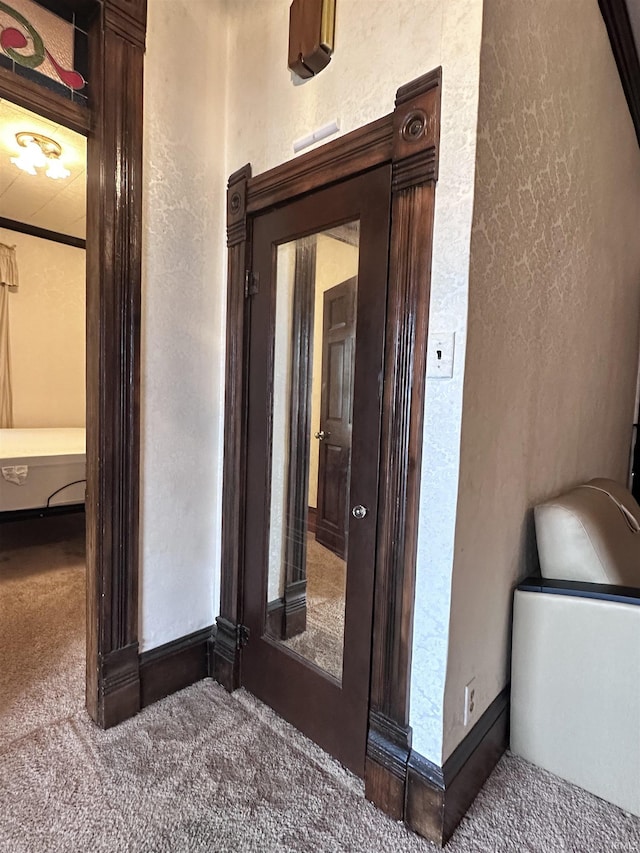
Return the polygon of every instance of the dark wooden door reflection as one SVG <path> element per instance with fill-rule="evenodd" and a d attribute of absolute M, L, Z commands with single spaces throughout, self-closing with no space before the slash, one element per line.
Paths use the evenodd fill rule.
<path fill-rule="evenodd" d="M 251 638 L 243 653 L 242 683 L 354 771 L 363 775 L 368 713 L 380 433 L 380 379 L 383 357 L 388 254 L 390 171 L 386 166 L 258 216 L 254 221 L 252 267 L 259 281 L 258 293 L 251 298 L 249 340 L 247 498 L 244 611 Z M 351 514 L 353 504 L 368 508 L 364 513 Z"/>
<path fill-rule="evenodd" d="M 348 516 L 348 485 L 350 474 L 353 384 L 353 372 L 355 344 L 357 278 L 353 277 L 331 288 L 323 294 L 322 374 L 321 378 L 320 428 L 313 436 L 319 441 L 318 458 L 316 523 L 315 535 L 317 542 L 341 558 L 345 557 L 346 551 Z"/>

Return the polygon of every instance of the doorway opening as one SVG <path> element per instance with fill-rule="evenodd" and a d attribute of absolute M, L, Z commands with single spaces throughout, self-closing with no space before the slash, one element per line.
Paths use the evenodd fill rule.
<path fill-rule="evenodd" d="M 0 67 L 0 97 L 87 136 L 87 189 L 86 366 L 87 380 L 86 491 L 87 625 L 86 708 L 93 719 L 103 727 L 112 726 L 140 710 L 140 665 L 138 651 L 138 542 L 141 248 L 142 178 L 142 98 L 143 62 L 146 28 L 146 3 L 115 0 L 26 0 L 22 13 L 5 3 L 11 46 Z M 47 24 L 33 24 L 44 17 L 54 18 L 56 31 L 72 29 L 73 50 L 86 59 L 87 88 L 78 95 L 67 90 L 78 80 L 63 68 L 62 83 L 43 81 L 37 69 L 48 50 Z M 1 48 L 6 54 L 9 41 L 5 39 Z"/>
<path fill-rule="evenodd" d="M 3 318 L 0 345 L 2 353 L 2 421 L 0 431 L 0 742 L 6 742 L 82 709 L 84 702 L 86 580 L 84 499 L 86 490 L 85 439 L 86 262 L 85 253 L 86 209 L 86 138 L 66 127 L 4 99 L 0 101 L 0 251 L 4 259 L 2 280 Z M 55 147 L 58 177 L 50 177 L 46 155 L 40 167 L 20 160 L 24 135 Z"/>

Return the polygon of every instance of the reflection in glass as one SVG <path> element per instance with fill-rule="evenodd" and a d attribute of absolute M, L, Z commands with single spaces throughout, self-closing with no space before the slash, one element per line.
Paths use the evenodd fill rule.
<path fill-rule="evenodd" d="M 359 229 L 357 221 L 282 245 L 277 250 L 275 338 L 273 366 L 273 424 L 266 633 L 337 679 L 342 677 L 348 538 L 348 523 Z"/>

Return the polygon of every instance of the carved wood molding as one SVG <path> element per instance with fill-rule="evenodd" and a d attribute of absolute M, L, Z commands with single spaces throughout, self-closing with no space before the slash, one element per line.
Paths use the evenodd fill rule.
<path fill-rule="evenodd" d="M 411 747 L 412 730 L 408 725 L 402 726 L 380 711 L 370 710 L 365 773 L 365 795 L 388 815 L 397 820 L 402 820 L 404 816 L 405 790 L 407 774 L 407 768 Z"/>
<path fill-rule="evenodd" d="M 312 191 L 390 161 L 392 156 L 393 132 L 393 115 L 391 114 L 341 137 L 319 148 L 251 179 L 248 188 L 247 209 L 249 213 L 255 213 L 280 202 L 292 199 L 304 193 Z"/>
<path fill-rule="evenodd" d="M 214 676 L 229 691 L 236 689 L 240 682 L 240 651 L 237 647 L 237 628 L 241 618 L 241 582 L 243 551 L 241 531 L 244 527 L 246 416 L 246 372 L 245 345 L 247 322 L 245 307 L 245 285 L 250 256 L 250 243 L 247 225 L 247 185 L 251 175 L 251 166 L 247 164 L 229 178 L 227 193 L 227 230 L 228 252 L 225 417 L 225 450 L 223 466 L 222 571 L 220 615 L 217 620 L 217 631 L 212 665 Z"/>
<path fill-rule="evenodd" d="M 379 535 L 377 552 L 370 718 L 371 722 L 367 753 L 366 796 L 399 819 L 404 811 L 404 779 L 398 772 L 399 750 L 404 754 L 405 777 L 410 748 L 409 702 L 423 422 L 433 223 L 438 155 L 441 69 L 437 70 L 399 89 L 393 121 L 394 141 L 392 172 L 392 220 L 384 379 L 381 457 L 382 464 L 378 510 Z M 407 732 L 403 743 L 400 733 Z"/>
<path fill-rule="evenodd" d="M 100 677 L 98 683 L 98 704 L 99 712 L 96 721 L 104 728 L 108 728 L 121 722 L 136 713 L 140 708 L 140 693 L 138 643 L 135 642 L 127 646 L 116 649 L 111 652 L 100 655 Z"/>
<path fill-rule="evenodd" d="M 144 50 L 145 46 L 147 13 L 147 0 L 103 0 L 104 6 L 104 27 L 117 34 L 123 39 Z"/>
<path fill-rule="evenodd" d="M 284 639 L 289 639 L 302 633 L 306 630 L 307 624 L 307 578 L 296 580 L 292 580 L 286 583 L 284 593 Z"/>
<path fill-rule="evenodd" d="M 88 681 L 87 698 L 89 713 L 102 726 L 112 725 L 136 713 L 140 706 L 138 654 L 138 596 L 140 363 L 142 163 L 142 117 L 143 51 L 140 44 L 120 35 L 98 20 L 90 37 L 92 87 L 94 95 L 94 131 L 88 138 L 87 284 L 87 506 L 89 519 L 87 545 L 88 579 Z M 111 675 L 115 664 L 118 677 Z"/>

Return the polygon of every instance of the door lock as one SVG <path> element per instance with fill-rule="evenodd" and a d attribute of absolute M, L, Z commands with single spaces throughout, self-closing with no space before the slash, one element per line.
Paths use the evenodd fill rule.
<path fill-rule="evenodd" d="M 368 512 L 367 508 L 362 505 L 357 505 L 353 507 L 352 512 L 353 517 L 357 519 L 364 519 Z"/>
<path fill-rule="evenodd" d="M 319 440 L 321 441 L 327 438 L 331 435 L 331 433 L 327 431 L 321 430 L 322 431 L 315 432 L 314 437 Z"/>

